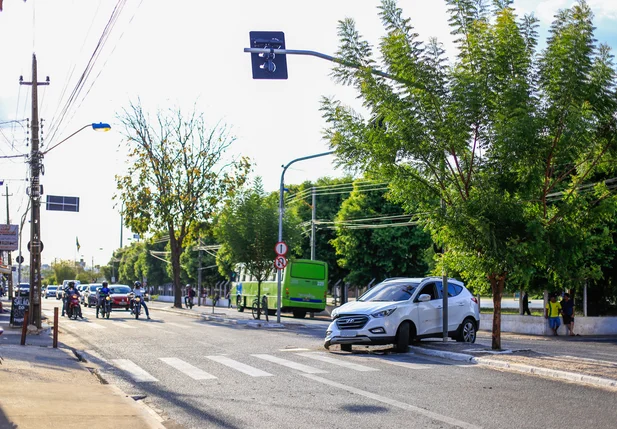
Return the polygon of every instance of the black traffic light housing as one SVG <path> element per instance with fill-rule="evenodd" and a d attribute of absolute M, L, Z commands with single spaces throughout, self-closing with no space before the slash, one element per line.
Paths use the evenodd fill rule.
<path fill-rule="evenodd" d="M 251 53 L 253 79 L 287 79 L 288 77 L 286 58 L 286 54 L 262 53 Z M 284 33 L 273 31 L 269 32 L 263 31 L 250 31 L 250 48 L 273 49 L 285 49 Z"/>

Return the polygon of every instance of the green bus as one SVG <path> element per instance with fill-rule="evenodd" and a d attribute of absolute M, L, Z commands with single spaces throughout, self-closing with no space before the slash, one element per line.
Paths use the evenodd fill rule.
<path fill-rule="evenodd" d="M 328 270 L 327 263 L 320 261 L 298 259 L 289 261 L 282 273 L 281 292 L 281 312 L 292 312 L 295 318 L 304 318 L 307 312 L 313 313 L 325 310 L 326 306 Z M 235 271 L 236 275 L 230 293 L 230 300 L 234 295 L 238 311 L 243 312 L 245 308 L 251 309 L 257 296 L 258 284 L 256 280 L 250 276 L 243 264 L 239 264 Z M 261 285 L 261 296 L 267 296 L 269 312 L 275 312 L 277 307 L 277 270 L 273 269 L 268 278 Z"/>

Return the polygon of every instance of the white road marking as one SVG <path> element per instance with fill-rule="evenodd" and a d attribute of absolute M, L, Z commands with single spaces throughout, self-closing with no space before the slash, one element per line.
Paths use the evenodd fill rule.
<path fill-rule="evenodd" d="M 304 348 L 291 348 L 287 349 L 281 349 L 278 351 L 289 352 L 303 351 L 307 351 L 310 349 Z"/>
<path fill-rule="evenodd" d="M 274 363 L 309 374 L 327 373 L 327 371 L 322 370 L 302 364 L 291 361 L 273 356 L 265 354 L 253 354 L 252 356 Z"/>
<path fill-rule="evenodd" d="M 311 353 L 297 353 L 297 355 L 317 360 L 339 366 L 362 372 L 375 371 L 379 371 L 379 369 L 369 367 L 361 365 L 341 359 L 337 359 L 327 356 L 321 352 L 313 352 Z"/>
<path fill-rule="evenodd" d="M 96 359 L 108 364 L 109 364 L 109 361 L 107 360 L 94 350 L 85 350 L 85 353 L 95 358 Z"/>
<path fill-rule="evenodd" d="M 216 379 L 217 377 L 202 370 L 180 359 L 176 358 L 158 358 L 162 361 L 183 373 L 187 375 L 195 380 L 207 380 Z"/>
<path fill-rule="evenodd" d="M 377 360 L 380 362 L 392 365 L 406 368 L 414 370 L 421 370 L 430 369 L 430 366 L 417 363 L 409 362 L 400 359 L 389 357 L 373 355 L 368 355 L 370 356 L 356 357 L 360 359 L 371 360 Z"/>
<path fill-rule="evenodd" d="M 158 380 L 147 372 L 134 363 L 130 360 L 126 359 L 113 359 L 112 362 L 115 366 L 124 371 L 127 372 L 130 377 L 137 382 L 157 382 Z"/>
<path fill-rule="evenodd" d="M 224 356 L 216 355 L 214 356 L 205 356 L 209 359 L 239 371 L 250 376 L 254 377 L 273 376 L 272 374 L 266 372 L 234 360 Z"/>
<path fill-rule="evenodd" d="M 440 421 L 456 427 L 467 429 L 481 429 L 481 427 L 459 420 L 446 416 L 421 408 L 389 398 L 370 392 L 359 389 L 349 386 L 311 374 L 301 374 L 301 375 L 314 381 L 344 390 L 348 392 L 372 399 L 403 410 L 414 412 L 434 420 Z"/>
<path fill-rule="evenodd" d="M 108 327 L 100 325 L 93 322 L 90 322 L 85 325 L 85 326 L 90 327 L 96 329 L 105 329 Z"/>
<path fill-rule="evenodd" d="M 186 329 L 187 327 L 187 325 L 179 324 L 181 323 L 169 322 L 164 322 L 165 325 L 175 326 L 181 328 Z"/>
<path fill-rule="evenodd" d="M 135 327 L 127 324 L 126 322 L 117 322 L 119 323 L 114 323 L 114 326 L 119 327 L 126 329 L 135 329 Z"/>

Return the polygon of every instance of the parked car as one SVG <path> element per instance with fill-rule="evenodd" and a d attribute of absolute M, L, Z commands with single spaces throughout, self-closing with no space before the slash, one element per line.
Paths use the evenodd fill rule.
<path fill-rule="evenodd" d="M 45 290 L 44 295 L 45 299 L 49 298 L 50 297 L 56 297 L 58 286 L 54 285 L 48 285 L 46 289 Z"/>
<path fill-rule="evenodd" d="M 327 350 L 332 344 L 340 344 L 343 351 L 351 351 L 352 345 L 377 345 L 394 344 L 398 352 L 407 352 L 410 341 L 417 339 L 442 336 L 443 316 L 442 279 L 435 277 L 427 278 L 400 278 L 387 280 L 371 288 L 356 301 L 346 303 L 332 312 L 333 320 L 327 330 L 324 346 Z M 474 343 L 480 319 L 477 299 L 467 290 L 462 282 L 448 278 L 448 333 L 450 337 L 462 342 Z"/>
<path fill-rule="evenodd" d="M 96 306 L 98 302 L 98 289 L 102 287 L 102 283 L 95 283 L 87 285 L 87 286 L 82 294 L 84 305 L 88 307 Z"/>
<path fill-rule="evenodd" d="M 64 290 L 62 286 L 60 285 L 59 285 L 56 291 L 56 299 L 59 300 L 63 298 Z"/>
<path fill-rule="evenodd" d="M 110 295 L 112 299 L 112 308 L 122 308 L 128 311 L 130 308 L 130 300 L 128 295 L 133 290 L 127 285 L 120 285 L 116 284 L 111 286 L 110 287 Z"/>

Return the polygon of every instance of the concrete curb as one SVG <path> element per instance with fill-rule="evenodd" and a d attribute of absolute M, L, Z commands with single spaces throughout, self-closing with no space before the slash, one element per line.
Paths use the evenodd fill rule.
<path fill-rule="evenodd" d="M 599 387 L 605 387 L 613 389 L 617 389 L 617 380 L 582 374 L 527 365 L 520 364 L 480 357 L 475 357 L 467 354 L 428 349 L 411 345 L 411 350 L 415 353 L 430 356 L 439 357 L 450 360 L 467 362 L 475 364 L 480 364 L 527 374 L 539 375 L 545 377 L 559 379 L 577 383 L 581 383 L 593 385 Z"/>

